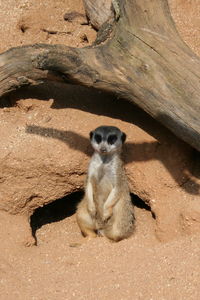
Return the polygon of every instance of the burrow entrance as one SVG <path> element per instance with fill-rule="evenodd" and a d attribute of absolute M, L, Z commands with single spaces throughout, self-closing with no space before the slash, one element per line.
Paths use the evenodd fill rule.
<path fill-rule="evenodd" d="M 78 205 L 84 194 L 83 190 L 78 192 L 75 192 L 67 196 L 60 199 L 56 200 L 51 203 L 37 209 L 35 211 L 31 217 L 31 223 L 32 233 L 35 238 L 36 236 L 36 231 L 44 225 L 55 222 L 58 222 L 62 220 L 75 214 L 77 205 Z M 150 207 L 142 200 L 137 196 L 133 194 L 131 194 L 132 201 L 133 205 L 141 209 L 144 209 L 148 211 L 151 211 Z M 154 218 L 153 214 L 152 215 Z"/>
<path fill-rule="evenodd" d="M 36 235 L 36 231 L 44 225 L 55 222 L 58 222 L 64 219 L 73 215 L 76 211 L 76 209 L 77 205 L 82 198 L 84 193 L 81 191 L 77 192 L 75 192 L 71 194 L 60 199 L 54 201 L 42 207 L 37 208 L 31 217 L 31 222 L 30 222 L 32 230 L 32 233 L 35 238 Z"/>

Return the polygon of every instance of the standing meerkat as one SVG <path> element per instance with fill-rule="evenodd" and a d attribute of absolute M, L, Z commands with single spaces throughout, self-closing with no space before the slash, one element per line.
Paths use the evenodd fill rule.
<path fill-rule="evenodd" d="M 84 197 L 77 207 L 77 222 L 83 235 L 90 238 L 94 237 L 98 234 L 105 236 L 110 239 L 115 241 L 119 241 L 130 236 L 134 229 L 134 221 L 133 206 L 131 200 L 128 182 L 120 155 L 122 146 L 126 138 L 126 134 L 120 131 L 117 127 L 111 126 L 100 126 L 90 133 L 90 138 L 91 144 L 95 151 L 91 159 L 89 164 Z"/>

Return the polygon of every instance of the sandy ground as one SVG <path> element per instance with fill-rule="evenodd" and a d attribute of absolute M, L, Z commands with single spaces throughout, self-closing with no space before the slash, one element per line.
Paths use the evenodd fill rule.
<path fill-rule="evenodd" d="M 1 232 L 0 255 L 0 299 L 4 300 L 25 299 L 45 300 L 64 299 L 120 299 L 169 300 L 200 299 L 200 273 L 199 269 L 200 255 L 200 241 L 199 236 L 193 235 L 166 243 L 161 243 L 155 238 L 154 229 L 154 219 L 150 211 L 138 202 L 135 209 L 137 224 L 136 232 L 130 239 L 114 244 L 103 238 L 99 238 L 85 242 L 80 233 L 74 216 L 74 204 L 81 195 L 77 194 L 68 199 L 69 207 L 67 215 L 62 213 L 65 209 L 62 199 L 52 206 L 45 207 L 32 218 L 32 228 L 36 229 L 37 247 L 26 248 L 19 243 L 22 228 L 17 227 L 19 217 L 8 216 L 1 212 L 0 220 Z M 75 10 L 83 14 L 83 7 L 80 0 L 39 1 L 23 0 L 16 1 L 12 0 L 5 1 L 1 0 L 0 5 L 0 30 L 1 36 L 0 51 L 4 51 L 10 47 L 38 42 L 51 43 L 63 43 L 68 45 L 82 47 L 93 41 L 96 34 L 90 26 L 85 24 L 84 17 L 71 23 L 63 20 L 64 13 Z M 190 1 L 170 0 L 180 33 L 185 37 L 185 41 L 199 54 L 199 41 L 197 37 L 200 6 L 197 0 Z"/>
<path fill-rule="evenodd" d="M 17 238 L 21 229 L 16 227 L 12 220 L 1 218 L 6 228 L 6 237 L 3 233 L 3 239 L 0 246 L 1 254 L 0 265 L 1 277 L 0 281 L 1 287 L 1 294 L 0 299 L 79 299 L 180 299 L 199 299 L 200 288 L 199 283 L 199 274 L 200 243 L 199 236 L 192 236 L 164 244 L 159 243 L 154 236 L 154 222 L 150 211 L 139 207 L 135 208 L 137 227 L 135 234 L 129 239 L 117 243 L 112 243 L 104 238 L 98 238 L 85 242 L 79 233 L 74 214 L 62 220 L 55 222 L 51 222 L 56 216 L 52 217 L 53 212 L 45 207 L 46 211 L 36 217 L 40 225 L 41 217 L 51 224 L 44 224 L 36 233 L 38 243 L 37 247 L 26 248 L 17 244 Z M 63 206 L 58 204 L 58 213 Z M 50 213 L 51 218 L 44 219 Z M 13 240 L 13 232 L 17 234 Z M 55 211 L 55 207 L 51 209 Z"/>

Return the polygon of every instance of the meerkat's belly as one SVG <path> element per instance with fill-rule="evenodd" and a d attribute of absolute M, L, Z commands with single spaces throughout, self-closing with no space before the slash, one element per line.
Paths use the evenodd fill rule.
<path fill-rule="evenodd" d="M 103 207 L 110 193 L 114 187 L 115 183 L 115 174 L 113 173 L 113 169 L 110 165 L 106 164 L 106 165 L 102 163 L 92 162 L 89 169 L 89 178 L 94 178 L 94 185 L 95 183 L 94 190 L 94 197 L 95 205 L 96 205 L 99 216 L 103 216 Z"/>
<path fill-rule="evenodd" d="M 103 208 L 104 204 L 113 188 L 113 184 L 112 183 L 107 176 L 103 176 L 99 182 L 97 182 L 97 189 L 96 200 L 96 204 L 98 207 L 98 209 L 101 216 L 103 213 Z"/>
<path fill-rule="evenodd" d="M 107 178 L 105 177 L 101 179 L 97 184 L 97 196 L 101 196 L 101 197 L 105 198 L 105 201 L 113 188 L 112 182 L 108 180 L 110 179 Z"/>

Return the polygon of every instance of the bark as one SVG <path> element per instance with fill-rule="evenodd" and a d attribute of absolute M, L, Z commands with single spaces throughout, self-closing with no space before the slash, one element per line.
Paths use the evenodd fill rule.
<path fill-rule="evenodd" d="M 85 8 L 86 14 L 91 24 L 95 29 L 99 30 L 100 27 L 110 18 L 114 18 L 114 12 L 112 9 L 111 0 L 83 0 L 83 3 Z"/>
<path fill-rule="evenodd" d="M 68 83 L 84 85 L 115 93 L 121 98 L 125 98 L 140 107 L 171 130 L 175 134 L 200 151 L 200 124 L 199 120 L 200 106 L 200 60 L 180 38 L 170 14 L 167 0 L 154 0 L 150 1 L 142 0 L 120 0 L 120 14 L 110 32 L 110 22 L 107 28 L 104 24 L 104 31 L 100 30 L 97 45 L 80 49 L 57 45 L 35 45 L 11 49 L 0 56 L 0 92 L 1 96 L 22 86 L 40 83 L 45 80 L 62 80 Z"/>

